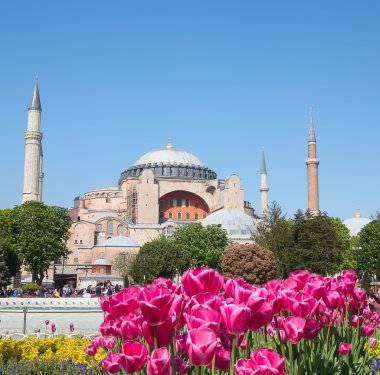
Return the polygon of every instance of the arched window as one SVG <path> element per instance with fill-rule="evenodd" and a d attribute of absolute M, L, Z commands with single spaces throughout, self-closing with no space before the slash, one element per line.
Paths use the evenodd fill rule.
<path fill-rule="evenodd" d="M 203 215 L 203 219 L 206 218 L 207 215 L 204 213 Z"/>
<path fill-rule="evenodd" d="M 117 229 L 117 233 L 118 235 L 122 235 L 123 233 L 123 226 L 122 225 L 118 225 Z"/>
<path fill-rule="evenodd" d="M 96 231 L 98 232 L 102 232 L 102 224 L 98 224 L 96 227 Z"/>
<path fill-rule="evenodd" d="M 107 223 L 107 232 L 109 233 L 113 233 L 113 223 L 110 219 Z"/>
<path fill-rule="evenodd" d="M 186 214 L 186 219 L 189 220 L 190 218 L 190 214 L 188 211 Z"/>
<path fill-rule="evenodd" d="M 195 213 L 194 217 L 196 221 L 197 219 L 198 221 L 199 216 L 198 213 Z"/>
<path fill-rule="evenodd" d="M 182 213 L 180 212 L 178 212 L 177 217 L 178 219 L 182 219 Z"/>
<path fill-rule="evenodd" d="M 173 215 L 173 213 L 171 212 L 169 212 L 169 219 L 172 219 Z"/>
<path fill-rule="evenodd" d="M 174 207 L 174 201 L 175 200 L 171 199 L 169 201 L 169 207 Z"/>

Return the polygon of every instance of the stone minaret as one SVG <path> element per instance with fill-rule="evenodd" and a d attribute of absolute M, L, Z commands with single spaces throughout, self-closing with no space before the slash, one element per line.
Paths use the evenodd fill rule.
<path fill-rule="evenodd" d="M 40 100 L 37 77 L 36 79 L 33 94 L 28 110 L 28 126 L 24 136 L 26 141 L 25 152 L 24 175 L 24 182 L 22 202 L 31 200 L 38 201 L 42 201 L 42 185 L 43 179 L 42 164 L 43 158 L 41 141 L 42 139 L 42 134 L 40 130 L 41 120 L 41 112 L 42 110 Z"/>
<path fill-rule="evenodd" d="M 266 167 L 265 154 L 263 149 L 262 155 L 261 174 L 261 184 L 259 189 L 261 197 L 261 214 L 264 215 L 268 213 L 268 194 L 269 188 L 267 184 L 267 171 Z"/>
<path fill-rule="evenodd" d="M 319 200 L 318 177 L 318 170 L 319 160 L 317 159 L 316 144 L 316 140 L 314 126 L 313 121 L 312 108 L 310 108 L 310 123 L 308 145 L 308 157 L 306 161 L 307 168 L 308 184 L 308 210 L 313 214 L 319 214 Z"/>

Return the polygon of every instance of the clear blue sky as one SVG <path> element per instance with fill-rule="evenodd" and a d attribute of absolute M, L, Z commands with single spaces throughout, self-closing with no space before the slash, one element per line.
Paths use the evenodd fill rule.
<path fill-rule="evenodd" d="M 70 206 L 75 196 L 102 185 L 116 184 L 121 172 L 131 166 L 143 153 L 164 147 L 170 132 L 174 147 L 194 153 L 222 179 L 233 173 L 240 175 L 246 198 L 259 208 L 260 163 L 262 145 L 266 150 L 270 200 L 277 200 L 289 215 L 307 206 L 306 166 L 309 106 L 313 105 L 320 163 L 320 207 L 331 215 L 343 218 L 352 217 L 357 207 L 367 217 L 379 210 L 380 177 L 379 166 L 380 110 L 380 1 L 269 1 L 68 1 L 50 1 L 8 1 L 2 3 L 0 14 L 0 172 L 0 208 L 10 207 L 21 202 L 24 153 L 24 133 L 27 123 L 27 107 L 32 94 L 35 73 L 39 75 L 40 92 L 43 109 L 42 120 L 44 159 L 44 202 L 51 205 Z"/>

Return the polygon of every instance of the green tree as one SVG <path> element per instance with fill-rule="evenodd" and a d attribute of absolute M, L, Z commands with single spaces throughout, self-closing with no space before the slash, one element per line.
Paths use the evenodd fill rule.
<path fill-rule="evenodd" d="M 174 242 L 182 248 L 186 254 L 187 264 L 188 267 L 203 266 L 208 266 L 216 269 L 220 269 L 225 247 L 231 244 L 227 236 L 227 232 L 223 229 L 216 225 L 210 225 L 205 227 L 200 223 L 191 223 L 176 230 L 173 235 Z"/>
<path fill-rule="evenodd" d="M 263 247 L 271 250 L 275 256 L 276 262 L 277 276 L 282 278 L 286 276 L 285 261 L 285 253 L 292 244 L 293 241 L 292 236 L 292 227 L 293 223 L 285 218 L 285 216 L 282 212 L 280 205 L 276 202 L 272 202 L 268 210 L 268 215 L 259 224 L 257 229 L 258 233 L 252 238 L 256 243 Z"/>
<path fill-rule="evenodd" d="M 342 241 L 329 217 L 324 213 L 317 215 L 312 215 L 308 210 L 304 213 L 298 210 L 294 216 L 292 229 L 293 243 L 285 253 L 285 267 L 287 273 L 300 269 L 306 269 L 311 272 L 318 273 L 323 275 L 332 274 L 337 271 L 343 259 Z"/>
<path fill-rule="evenodd" d="M 9 285 L 11 279 L 18 271 L 20 267 L 20 263 L 16 254 L 13 250 L 10 242 L 5 232 L 0 229 L 0 287 Z"/>
<path fill-rule="evenodd" d="M 256 244 L 246 244 L 242 245 L 235 245 L 227 247 L 224 251 L 224 254 L 221 266 L 224 277 L 243 277 L 248 282 L 252 284 L 263 284 L 276 276 L 276 261 L 273 252 Z"/>
<path fill-rule="evenodd" d="M 335 229 L 342 241 L 342 251 L 343 261 L 339 266 L 339 270 L 353 269 L 356 270 L 357 268 L 357 261 L 353 242 L 352 242 L 349 230 L 343 223 L 340 218 L 329 218 Z"/>
<path fill-rule="evenodd" d="M 53 261 L 61 257 L 65 257 L 69 254 L 66 243 L 70 236 L 69 229 L 71 225 L 71 220 L 68 214 L 67 209 L 54 206 L 48 206 L 40 202 L 32 201 L 28 201 L 12 210 L 12 230 L 11 240 L 15 247 L 16 251 L 26 270 L 32 273 L 33 281 L 41 285 L 45 272 Z"/>
<path fill-rule="evenodd" d="M 357 251 L 358 273 L 361 279 L 364 286 L 368 291 L 369 287 L 369 284 L 374 275 L 375 276 L 380 279 L 380 219 L 375 219 L 368 224 L 360 231 L 359 236 L 359 243 L 360 247 Z"/>
<path fill-rule="evenodd" d="M 144 244 L 128 269 L 128 273 L 136 283 L 150 283 L 159 277 L 163 277 L 173 279 L 177 274 L 181 274 L 186 268 L 187 262 L 182 249 L 177 243 L 163 236 L 158 238 Z"/>

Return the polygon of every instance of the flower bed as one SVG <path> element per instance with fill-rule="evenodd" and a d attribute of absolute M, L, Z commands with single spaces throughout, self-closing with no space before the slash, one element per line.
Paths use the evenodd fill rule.
<path fill-rule="evenodd" d="M 62 374 L 79 374 L 102 373 L 97 368 L 100 360 L 104 357 L 105 352 L 101 350 L 97 353 L 95 357 L 90 357 L 86 355 L 85 349 L 90 343 L 89 339 L 77 337 L 73 338 L 63 337 L 58 337 L 43 339 L 39 339 L 32 337 L 22 340 L 0 339 L 0 374 L 24 375 L 37 374 L 41 375 Z"/>
<path fill-rule="evenodd" d="M 183 276 L 181 287 L 166 279 L 156 279 L 151 286 L 138 287 L 132 286 L 115 295 L 101 299 L 101 304 L 104 314 L 104 322 L 100 327 L 101 336 L 94 339 L 86 350 L 89 355 L 97 355 L 99 349 L 108 351 L 108 355 L 101 363 L 102 368 L 110 374 L 143 373 L 150 375 L 182 374 L 191 373 L 202 374 L 219 372 L 239 375 L 332 374 L 372 374 L 377 349 L 375 337 L 379 332 L 380 316 L 369 310 L 365 292 L 354 287 L 357 279 L 354 271 L 345 271 L 337 278 L 326 278 L 304 271 L 293 272 L 287 280 L 272 280 L 262 287 L 251 286 L 242 279 L 225 279 L 214 270 L 206 268 L 188 270 Z"/>

